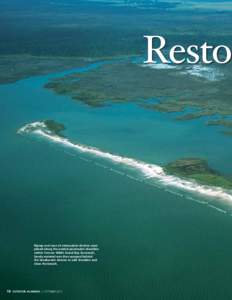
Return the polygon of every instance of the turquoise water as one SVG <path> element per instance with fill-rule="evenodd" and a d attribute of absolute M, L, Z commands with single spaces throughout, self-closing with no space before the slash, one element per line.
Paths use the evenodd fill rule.
<path fill-rule="evenodd" d="M 95 158 L 85 161 L 76 156 L 72 156 L 65 148 L 32 136 L 21 136 L 16 133 L 19 128 L 25 124 L 43 119 L 53 119 L 66 125 L 66 135 L 72 140 L 118 154 L 161 165 L 174 159 L 192 156 L 206 158 L 212 166 L 226 173 L 231 171 L 230 167 L 232 139 L 222 135 L 220 129 L 204 126 L 204 120 L 181 122 L 174 121 L 174 114 L 162 114 L 143 109 L 133 104 L 113 105 L 102 108 L 91 108 L 69 98 L 57 95 L 42 87 L 48 80 L 69 73 L 68 72 L 34 77 L 11 84 L 0 86 L 1 99 L 0 125 L 1 141 L 0 157 L 1 165 L 0 181 L 1 189 L 1 268 L 4 275 L 1 279 L 2 290 L 9 289 L 62 289 L 64 294 L 54 297 L 68 299 L 231 299 L 231 281 L 232 267 L 230 262 L 232 242 L 230 236 L 232 221 L 231 216 L 187 199 L 185 194 L 181 197 L 171 194 L 163 189 L 159 189 L 99 167 L 95 163 Z M 33 267 L 32 247 L 33 243 L 97 243 L 100 248 L 99 262 L 95 264 L 76 264 L 53 267 Z M 80 70 L 85 72 L 100 65 L 94 64 Z M 212 202 L 220 207 L 223 203 Z M 227 204 L 227 211 L 232 211 Z"/>

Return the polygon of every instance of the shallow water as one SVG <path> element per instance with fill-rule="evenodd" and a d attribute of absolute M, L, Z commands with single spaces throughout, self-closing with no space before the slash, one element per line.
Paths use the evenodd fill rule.
<path fill-rule="evenodd" d="M 121 167 L 113 168 L 105 162 L 96 160 L 92 157 L 73 156 L 73 152 L 53 144 L 27 135 L 23 136 L 17 134 L 17 130 L 25 124 L 43 119 L 53 119 L 66 125 L 66 134 L 71 140 L 99 148 L 105 151 L 160 165 L 178 158 L 193 156 L 207 159 L 212 167 L 229 174 L 230 169 L 232 139 L 222 135 L 217 128 L 204 126 L 204 119 L 185 122 L 174 121 L 174 114 L 163 114 L 143 109 L 133 104 L 120 104 L 99 108 L 91 108 L 69 98 L 57 95 L 42 87 L 48 80 L 69 73 L 64 72 L 45 76 L 37 76 L 12 84 L 0 86 L 1 116 L 0 120 L 1 144 L 0 154 L 1 166 L 0 182 L 1 186 L 1 210 L 2 230 L 1 265 L 6 275 L 1 280 L 1 285 L 14 289 L 19 288 L 64 289 L 63 297 L 86 299 L 178 299 L 230 299 L 231 291 L 230 283 L 232 268 L 230 263 L 232 242 L 230 236 L 232 221 L 229 205 L 216 201 L 206 202 L 196 195 L 180 193 L 168 188 L 161 188 L 154 183 L 138 181 L 132 172 L 123 177 Z M 97 243 L 100 248 L 100 258 L 97 264 L 75 264 L 56 267 L 32 267 L 32 244 L 39 243 Z M 229 213 L 225 214 L 217 208 L 226 209 Z M 89 71 L 87 67 L 81 71 Z M 95 64 L 89 67 L 99 67 Z"/>

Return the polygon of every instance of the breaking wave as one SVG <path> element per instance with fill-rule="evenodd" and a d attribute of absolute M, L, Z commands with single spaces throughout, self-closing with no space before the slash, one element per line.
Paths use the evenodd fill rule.
<path fill-rule="evenodd" d="M 163 168 L 159 166 L 154 164 L 150 164 L 142 161 L 131 158 L 118 155 L 103 151 L 97 148 L 84 145 L 78 143 L 74 143 L 67 138 L 54 134 L 46 125 L 44 122 L 34 122 L 23 127 L 18 130 L 18 134 L 25 134 L 32 133 L 47 139 L 55 143 L 60 144 L 66 147 L 76 150 L 81 153 L 85 153 L 91 155 L 131 168 L 140 172 L 144 177 L 149 179 L 153 179 L 163 185 L 166 186 L 172 187 L 186 191 L 196 193 L 202 196 L 209 198 L 220 199 L 226 201 L 232 202 L 232 195 L 229 190 L 225 190 L 219 187 L 209 186 L 199 184 L 196 182 L 179 178 L 175 176 L 169 175 L 165 172 Z"/>

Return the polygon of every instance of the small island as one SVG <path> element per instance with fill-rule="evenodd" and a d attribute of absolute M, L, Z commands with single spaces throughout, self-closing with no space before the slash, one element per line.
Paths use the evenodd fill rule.
<path fill-rule="evenodd" d="M 65 126 L 61 123 L 59 123 L 53 120 L 44 120 L 43 122 L 46 126 L 49 131 L 53 134 L 61 136 L 63 136 L 63 134 L 61 132 L 65 130 Z"/>
<path fill-rule="evenodd" d="M 179 177 L 188 179 L 192 179 L 199 183 L 204 185 L 215 186 L 227 189 L 232 189 L 232 178 L 225 176 L 214 170 L 208 165 L 207 161 L 199 158 L 183 158 L 185 159 L 180 159 L 173 162 L 168 163 L 164 168 L 167 174 L 174 175 Z"/>

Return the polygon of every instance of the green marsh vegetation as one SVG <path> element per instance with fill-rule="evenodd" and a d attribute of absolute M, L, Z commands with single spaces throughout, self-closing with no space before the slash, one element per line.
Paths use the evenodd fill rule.
<path fill-rule="evenodd" d="M 215 186 L 221 187 L 227 189 L 232 189 L 232 178 L 223 176 L 223 175 L 209 167 L 207 161 L 197 158 L 183 158 L 167 164 L 164 169 L 167 173 L 171 175 L 175 175 L 183 178 L 192 179 L 199 183 L 204 185 Z"/>
<path fill-rule="evenodd" d="M 65 2 L 65 6 L 59 1 L 30 1 L 27 5 L 8 3 L 0 3 L 0 16 L 1 20 L 0 37 L 0 55 L 25 55 L 53 57 L 86 57 L 91 58 L 138 54 L 143 55 L 146 47 L 143 37 L 144 34 L 155 34 L 164 35 L 171 44 L 177 43 L 186 44 L 202 43 L 206 40 L 213 45 L 223 43 L 232 45 L 232 16 L 228 10 L 221 11 L 215 10 L 199 10 L 191 9 L 183 11 L 181 5 L 176 6 L 174 10 L 155 6 L 154 9 L 140 9 L 135 6 L 131 7 L 123 5 L 119 6 L 111 5 L 112 1 L 101 3 L 101 1 L 69 1 Z M 118 1 L 124 4 L 125 1 Z"/>
<path fill-rule="evenodd" d="M 135 102 L 139 105 L 148 109 L 163 112 L 183 112 L 175 117 L 177 120 L 182 121 L 192 120 L 206 116 L 214 117 L 215 115 L 219 116 L 216 120 L 212 120 L 205 123 L 211 125 L 227 127 L 231 127 L 231 121 L 223 118 L 232 114 L 231 97 L 232 97 L 231 82 L 232 78 L 231 65 L 223 66 L 223 76 L 221 76 L 222 69 L 217 72 L 221 75 L 212 80 L 208 75 L 216 71 L 217 66 L 210 66 L 207 70 L 206 74 L 201 72 L 201 66 L 196 74 L 189 72 L 189 66 L 181 66 L 171 69 L 161 69 L 145 67 L 139 63 L 134 63 L 125 59 L 124 61 L 109 63 L 86 73 L 77 73 L 57 79 L 48 83 L 46 87 L 60 94 L 67 95 L 76 100 L 81 101 L 93 107 L 103 106 L 110 103 Z M 192 108 L 192 112 L 184 112 L 188 108 Z M 151 97 L 158 101 L 150 102 Z"/>
<path fill-rule="evenodd" d="M 65 130 L 65 128 L 64 124 L 56 122 L 56 121 L 49 119 L 51 120 L 45 120 L 43 121 L 47 128 L 52 133 L 56 135 L 63 136 L 61 132 Z"/>
<path fill-rule="evenodd" d="M 146 45 L 143 35 L 156 34 L 164 36 L 170 45 L 177 44 L 187 45 L 192 44 L 202 44 L 205 40 L 212 45 L 225 44 L 231 47 L 232 43 L 232 16 L 229 8 L 230 2 L 224 3 L 219 9 L 216 2 L 212 1 L 210 10 L 207 2 L 197 1 L 178 5 L 170 0 L 171 5 L 152 5 L 137 4 L 133 1 L 117 1 L 113 2 L 89 1 L 67 1 L 65 6 L 59 1 L 48 2 L 42 0 L 26 2 L 22 5 L 3 2 L 0 5 L 1 26 L 0 31 L 0 82 L 13 82 L 19 79 L 38 74 L 43 74 L 80 66 L 96 60 L 122 56 L 145 55 Z M 94 107 L 98 107 L 111 102 L 119 102 L 136 101 L 140 105 L 149 109 L 165 112 L 184 112 L 176 118 L 184 121 L 207 116 L 218 115 L 220 119 L 232 113 L 231 98 L 231 63 L 223 67 L 218 71 L 223 75 L 217 80 L 208 80 L 204 77 L 192 76 L 185 66 L 175 69 L 145 69 L 126 60 L 117 64 L 109 64 L 85 74 L 76 74 L 50 82 L 47 86 L 59 93 L 68 95 L 75 99 L 82 101 Z M 155 98 L 159 101 L 151 104 L 147 99 Z M 194 110 L 190 113 L 184 113 L 185 109 L 190 107 Z M 216 67 L 212 66 L 209 72 L 214 72 Z M 227 129 L 226 134 L 231 136 L 231 131 Z M 213 125 L 220 125 L 227 128 L 224 123 Z"/>

